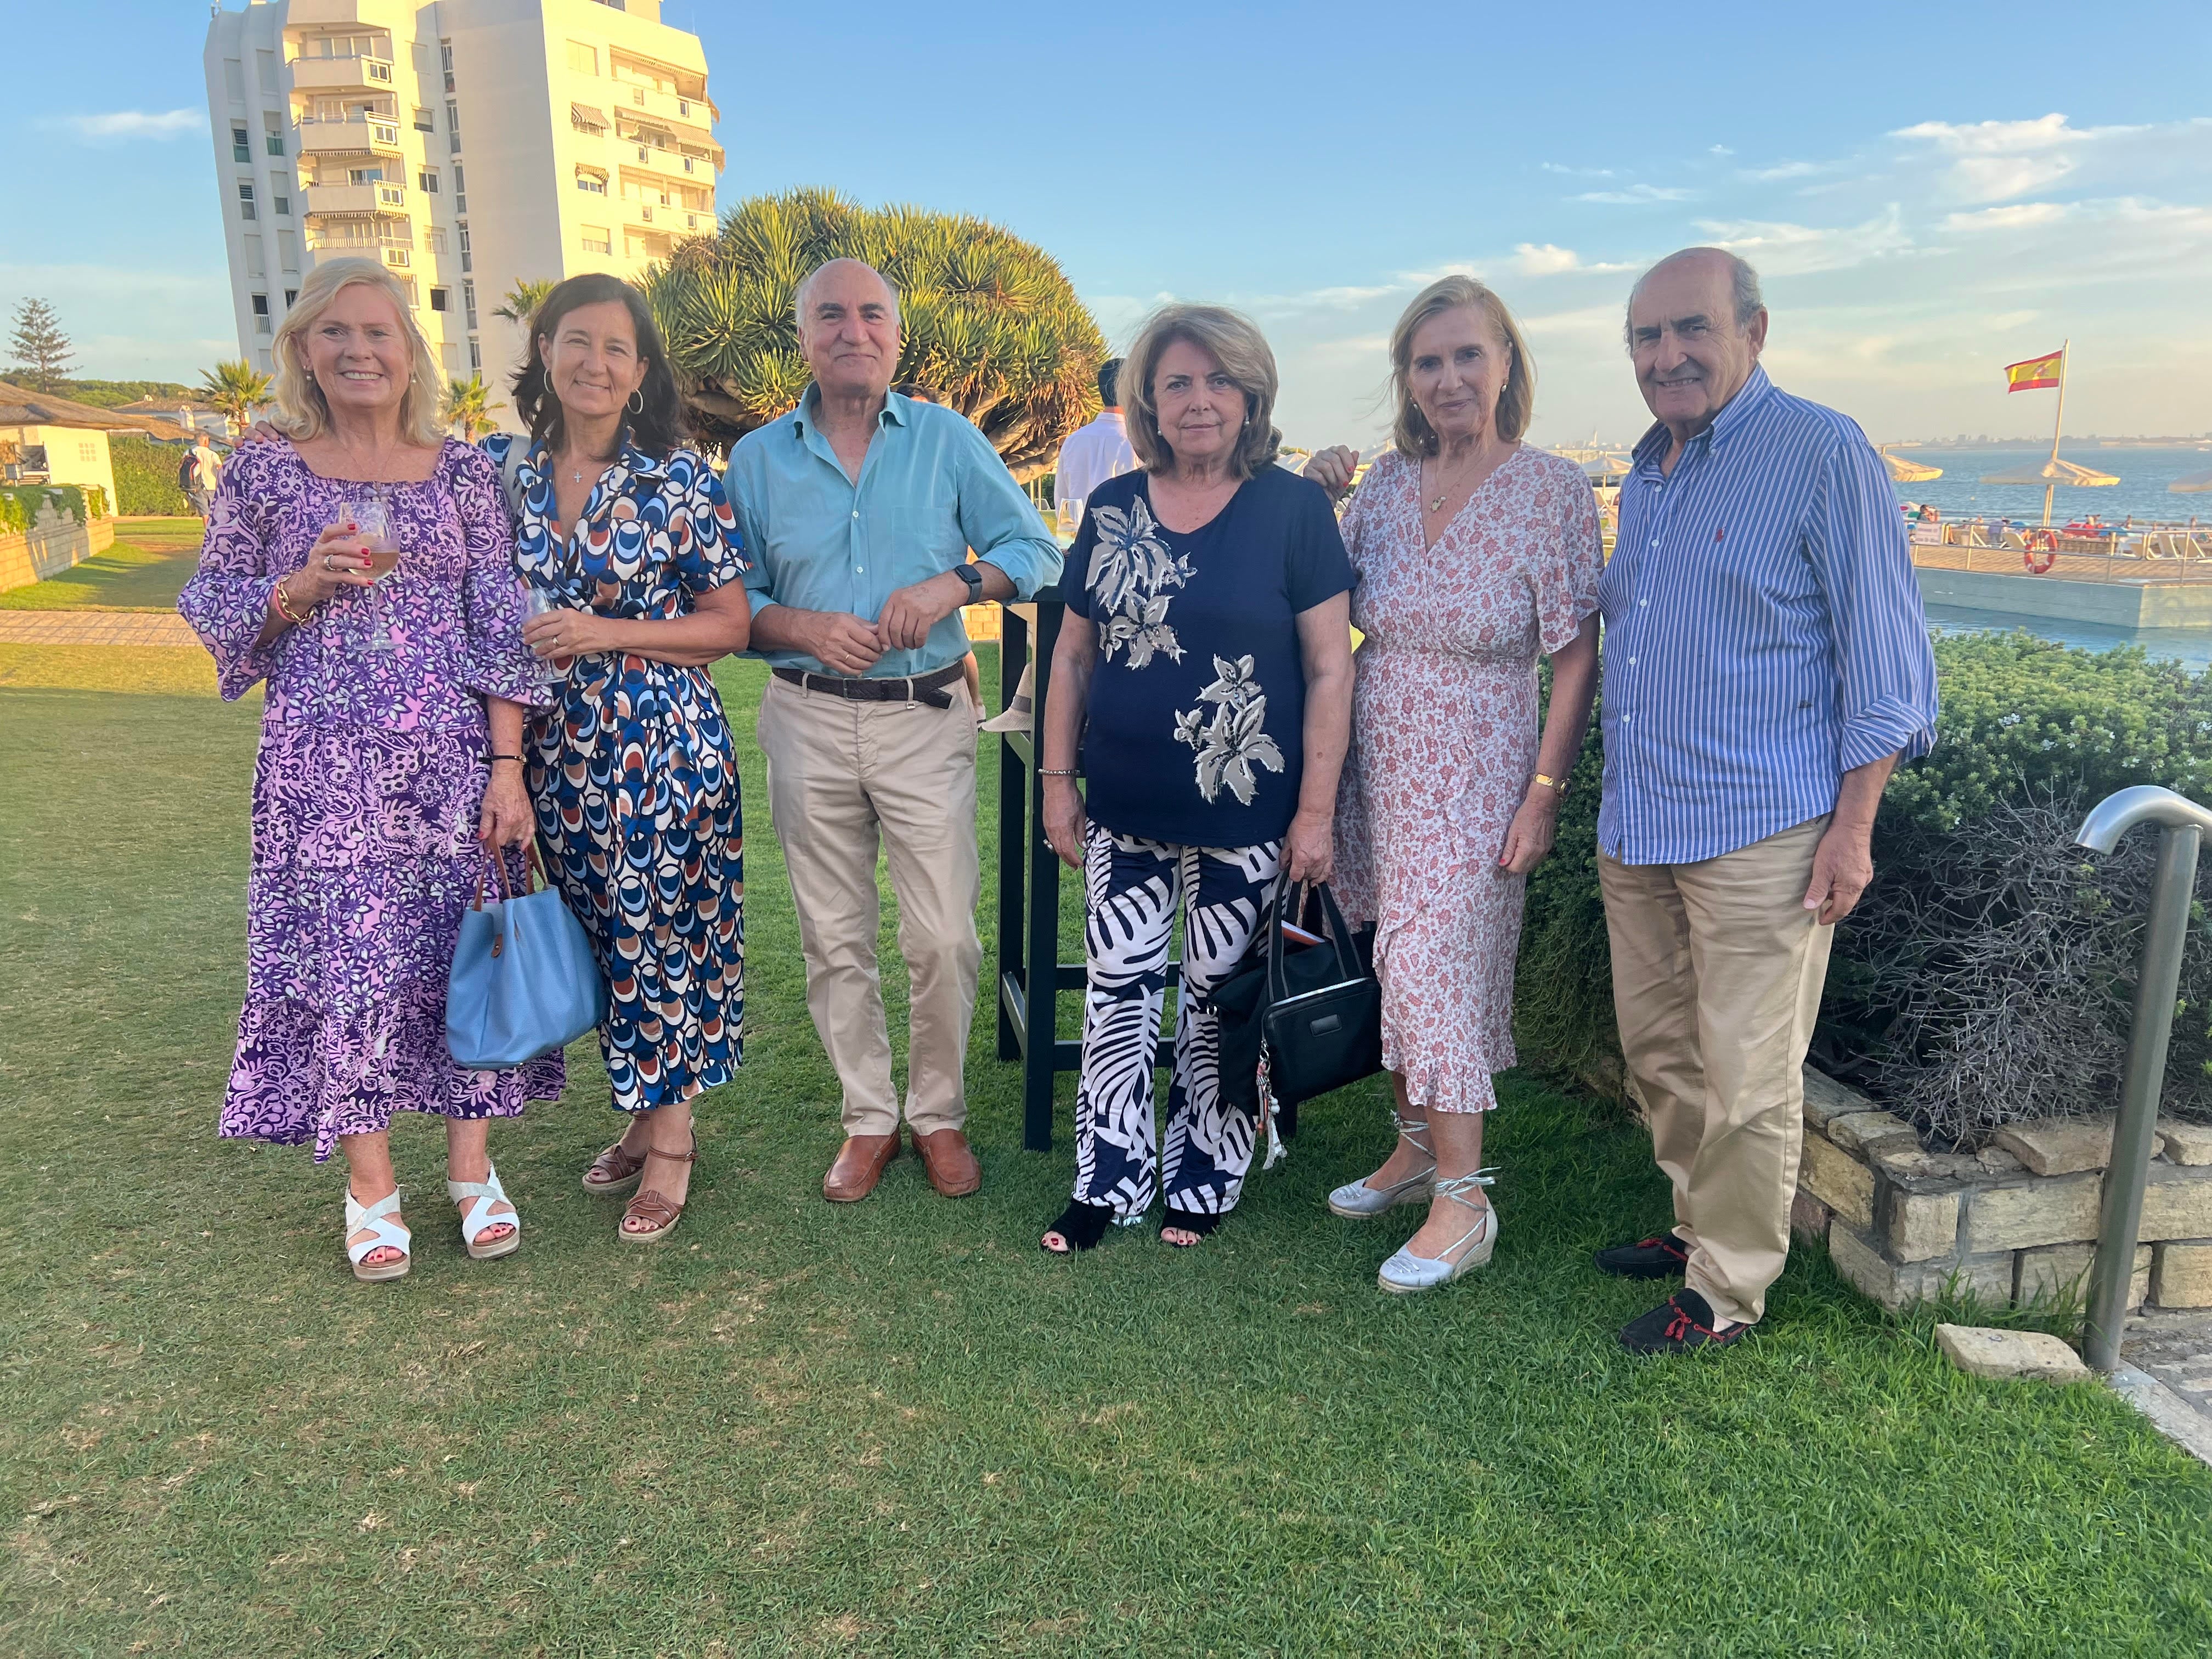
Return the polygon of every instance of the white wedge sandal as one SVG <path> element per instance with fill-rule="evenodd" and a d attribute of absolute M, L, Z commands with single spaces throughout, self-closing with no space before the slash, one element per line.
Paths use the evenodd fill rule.
<path fill-rule="evenodd" d="M 471 1197 L 480 1201 L 461 1213 L 460 1225 L 467 1253 L 472 1260 L 485 1261 L 503 1257 L 519 1248 L 521 1233 L 520 1212 L 495 1216 L 489 1213 L 495 1203 L 507 1203 L 511 1210 L 515 1209 L 500 1182 L 495 1169 L 487 1163 L 487 1178 L 483 1182 L 460 1182 L 448 1179 L 446 1183 L 450 1200 L 458 1206 Z M 505 1237 L 481 1246 L 477 1241 L 483 1233 L 502 1224 L 513 1229 Z"/>
<path fill-rule="evenodd" d="M 1333 1214 L 1349 1218 L 1372 1218 L 1399 1205 L 1422 1202 L 1430 1199 L 1436 1165 L 1432 1149 L 1422 1138 L 1427 1128 L 1426 1122 L 1411 1122 L 1394 1109 L 1391 1115 L 1399 1136 L 1413 1145 L 1429 1159 L 1426 1167 L 1389 1187 L 1370 1187 L 1365 1177 L 1331 1191 L 1327 1204 Z"/>
<path fill-rule="evenodd" d="M 1494 1205 L 1485 1202 L 1475 1225 L 1447 1249 L 1443 1257 L 1433 1259 L 1417 1255 L 1403 1246 L 1384 1262 L 1378 1273 L 1378 1285 L 1386 1293 L 1407 1294 L 1432 1290 L 1450 1284 L 1465 1273 L 1488 1263 L 1498 1237 L 1498 1219 Z M 1434 1195 L 1471 1207 L 1468 1195 L 1495 1183 L 1494 1167 L 1434 1182 Z"/>
<path fill-rule="evenodd" d="M 346 1249 L 356 1279 L 364 1282 L 388 1281 L 406 1276 L 411 1268 L 411 1232 L 403 1224 L 390 1218 L 400 1207 L 401 1195 L 398 1189 L 365 1206 L 353 1196 L 349 1187 L 345 1196 Z M 386 1246 L 400 1251 L 398 1260 L 366 1266 L 363 1258 Z M 370 1237 L 356 1242 L 354 1235 L 366 1231 Z"/>

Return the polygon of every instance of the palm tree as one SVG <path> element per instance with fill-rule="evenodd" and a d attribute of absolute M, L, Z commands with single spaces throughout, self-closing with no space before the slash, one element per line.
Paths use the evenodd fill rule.
<path fill-rule="evenodd" d="M 830 258 L 859 257 L 882 271 L 900 290 L 903 349 L 895 380 L 920 381 L 978 425 L 1018 479 L 1048 471 L 1063 438 L 1097 411 L 1095 374 L 1106 349 L 1098 328 L 1053 258 L 987 222 L 898 206 L 868 210 L 832 192 L 810 190 L 750 199 L 723 218 L 718 234 L 684 240 L 641 282 L 668 343 L 696 434 L 720 448 L 793 408 L 811 378 L 799 353 L 793 309 L 799 282 Z"/>
<path fill-rule="evenodd" d="M 552 280 L 519 279 L 509 290 L 500 306 L 494 308 L 493 314 L 520 325 L 527 324 L 557 283 Z"/>
<path fill-rule="evenodd" d="M 271 378 L 255 370 L 248 362 L 242 359 L 219 362 L 213 369 L 204 372 L 198 395 L 228 418 L 234 429 L 242 430 L 249 422 L 253 408 L 266 402 L 270 395 Z"/>
<path fill-rule="evenodd" d="M 459 426 L 463 441 L 471 444 L 493 426 L 492 411 L 505 405 L 489 398 L 489 391 L 479 374 L 465 380 L 452 380 L 443 400 L 441 417 L 449 427 Z"/>

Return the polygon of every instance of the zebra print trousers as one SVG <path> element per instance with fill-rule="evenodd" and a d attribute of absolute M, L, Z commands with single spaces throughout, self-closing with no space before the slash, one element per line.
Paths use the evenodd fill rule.
<path fill-rule="evenodd" d="M 1124 1224 L 1142 1218 L 1159 1187 L 1170 1206 L 1189 1212 L 1226 1212 L 1235 1206 L 1253 1154 L 1255 1127 L 1249 1115 L 1223 1102 L 1218 1087 L 1218 1016 L 1207 994 L 1243 961 L 1276 881 L 1281 842 L 1236 849 L 1179 846 L 1114 834 L 1093 823 L 1085 848 L 1087 984 L 1077 1106 L 1076 1200 L 1110 1206 Z M 1183 915 L 1184 944 L 1165 1133 L 1155 1156 L 1153 1073 L 1173 926 L 1178 907 Z"/>

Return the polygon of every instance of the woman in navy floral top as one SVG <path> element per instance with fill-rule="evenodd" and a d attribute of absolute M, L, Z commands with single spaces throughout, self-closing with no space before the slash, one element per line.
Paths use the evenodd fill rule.
<path fill-rule="evenodd" d="M 726 719 L 707 665 L 747 644 L 750 623 L 742 545 L 720 481 L 699 453 L 681 445 L 680 404 L 662 342 L 637 292 L 614 277 L 592 274 L 557 285 L 532 319 L 530 356 L 514 382 L 514 405 L 533 435 L 489 440 L 516 515 L 516 562 L 524 578 L 562 607 L 530 619 L 524 638 L 556 667 L 572 661 L 554 714 L 533 721 L 527 738 L 529 787 L 555 880 L 593 941 L 609 992 L 600 1038 L 616 1109 L 633 1115 L 623 1137 L 599 1154 L 583 1180 L 595 1194 L 636 1191 L 618 1230 L 626 1243 L 665 1239 L 681 1217 L 696 1148 L 690 1101 L 700 1091 L 730 1080 L 741 1058 L 743 901 L 740 790 Z"/>

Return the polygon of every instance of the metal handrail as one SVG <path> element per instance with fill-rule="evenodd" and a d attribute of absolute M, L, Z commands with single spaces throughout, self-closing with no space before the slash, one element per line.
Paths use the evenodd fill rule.
<path fill-rule="evenodd" d="M 2083 1357 L 2094 1369 L 2108 1372 L 2117 1368 L 2169 1043 L 2201 842 L 2212 825 L 2212 811 L 2170 790 L 2146 784 L 2109 795 L 2089 812 L 2075 838 L 2077 845 L 2107 854 L 2130 830 L 2144 823 L 2160 826 L 2161 833 L 2112 1152 L 2104 1182 L 2099 1238 L 2090 1274 Z"/>

